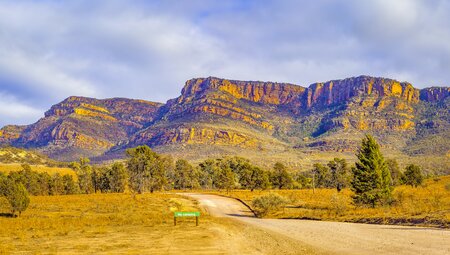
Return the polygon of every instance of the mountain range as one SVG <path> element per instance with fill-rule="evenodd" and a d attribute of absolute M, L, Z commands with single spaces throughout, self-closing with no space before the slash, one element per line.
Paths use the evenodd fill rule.
<path fill-rule="evenodd" d="M 259 165 L 268 165 L 281 160 L 294 167 L 310 167 L 313 163 L 325 161 L 336 156 L 352 159 L 363 135 L 367 133 L 373 134 L 381 145 L 386 157 L 398 159 L 401 163 L 416 162 L 430 170 L 440 172 L 450 172 L 450 113 L 450 87 L 414 88 L 409 82 L 400 82 L 392 79 L 364 76 L 344 79 L 312 84 L 307 87 L 287 83 L 227 80 L 213 77 L 192 79 L 187 81 L 179 97 L 169 100 L 165 104 L 140 100 L 122 98 L 100 99 L 72 96 L 51 107 L 40 120 L 33 124 L 24 126 L 12 125 L 3 127 L 0 131 L 0 144 L 36 150 L 54 159 L 68 161 L 84 156 L 90 157 L 97 161 L 103 161 L 124 157 L 124 150 L 137 145 L 146 144 L 159 152 L 194 161 L 225 155 L 244 155 Z"/>

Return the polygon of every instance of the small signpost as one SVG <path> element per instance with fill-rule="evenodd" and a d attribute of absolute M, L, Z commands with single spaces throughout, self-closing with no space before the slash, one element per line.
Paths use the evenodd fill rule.
<path fill-rule="evenodd" d="M 199 222 L 199 220 L 200 212 L 174 212 L 174 226 L 176 226 L 177 222 L 177 217 L 196 217 L 196 226 L 198 226 Z"/>

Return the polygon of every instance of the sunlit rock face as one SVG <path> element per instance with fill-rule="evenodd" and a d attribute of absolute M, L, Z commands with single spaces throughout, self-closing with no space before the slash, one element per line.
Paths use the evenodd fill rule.
<path fill-rule="evenodd" d="M 376 99 L 372 105 L 369 101 L 365 106 L 373 107 L 377 103 L 387 98 L 398 98 L 409 104 L 419 102 L 419 90 L 414 88 L 411 84 L 404 82 L 401 83 L 391 79 L 377 78 L 366 76 L 358 76 L 360 77 L 331 81 L 324 83 L 316 83 L 311 85 L 308 89 L 306 99 L 306 106 L 309 108 L 316 106 L 321 107 L 345 103 L 352 98 L 357 97 L 364 97 Z"/>

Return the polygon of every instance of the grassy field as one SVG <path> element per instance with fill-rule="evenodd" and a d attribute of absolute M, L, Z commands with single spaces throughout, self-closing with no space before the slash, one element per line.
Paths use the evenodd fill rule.
<path fill-rule="evenodd" d="M 271 232 L 261 230 L 226 219 L 216 219 L 203 212 L 200 218 L 200 225 L 196 228 L 194 218 L 184 218 L 179 220 L 177 226 L 173 225 L 173 210 L 187 211 L 200 210 L 195 202 L 174 194 L 165 194 L 157 193 L 138 195 L 134 200 L 131 194 L 104 194 L 31 197 L 30 207 L 17 218 L 8 217 L 9 208 L 5 198 L 0 199 L 0 254 L 120 254 L 260 254 L 296 254 L 300 252 L 307 254 L 316 254 L 311 249 L 301 245 L 294 241 Z"/>
<path fill-rule="evenodd" d="M 204 235 L 198 234 L 193 220 L 183 220 L 177 228 L 173 227 L 173 217 L 170 209 L 191 210 L 196 208 L 191 201 L 164 194 L 138 196 L 134 199 L 128 194 L 95 194 L 89 195 L 54 196 L 31 197 L 30 207 L 18 218 L 0 217 L 0 224 L 5 227 L 0 228 L 0 251 L 7 252 L 13 251 L 62 253 L 79 252 L 87 253 L 108 252 L 119 252 L 123 251 L 140 253 L 141 251 L 158 252 L 164 253 L 162 249 L 171 249 L 170 240 L 182 239 L 182 235 L 192 236 L 193 247 L 202 247 L 198 242 L 204 243 L 202 239 L 208 238 L 211 233 Z M 4 200 L 0 211 L 5 212 L 9 210 Z M 181 240 L 179 248 L 189 244 Z M 208 217 L 202 217 L 202 220 L 210 221 Z M 166 234 L 172 236 L 166 239 Z"/>
<path fill-rule="evenodd" d="M 30 166 L 33 171 L 42 172 L 46 172 L 51 175 L 58 173 L 61 175 L 69 174 L 76 178 L 76 174 L 72 169 L 68 168 L 51 167 L 43 165 L 30 165 Z M 12 171 L 18 171 L 22 170 L 21 164 L 17 163 L 6 164 L 0 163 L 0 172 L 3 172 L 7 174 Z"/>
<path fill-rule="evenodd" d="M 387 224 L 421 225 L 445 227 L 449 227 L 450 223 L 450 176 L 444 176 L 439 178 L 427 179 L 422 187 L 414 188 L 407 186 L 400 186 L 395 188 L 393 195 L 395 200 L 392 205 L 374 208 L 358 207 L 353 205 L 351 197 L 352 193 L 348 188 L 339 193 L 333 189 L 328 189 L 302 190 L 253 191 L 255 192 L 237 190 L 228 192 L 221 192 L 220 194 L 238 198 L 251 205 L 254 198 L 271 192 L 275 192 L 287 198 L 289 204 L 280 211 L 273 213 L 268 217 L 277 218 L 286 218 L 309 219 L 339 221 Z"/>

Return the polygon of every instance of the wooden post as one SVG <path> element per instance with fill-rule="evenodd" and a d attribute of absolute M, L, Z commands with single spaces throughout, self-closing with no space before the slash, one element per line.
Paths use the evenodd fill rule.
<path fill-rule="evenodd" d="M 200 225 L 199 224 L 199 222 L 200 212 L 174 212 L 174 226 L 178 225 L 177 224 L 177 217 L 195 217 L 196 219 L 196 226 Z"/>
<path fill-rule="evenodd" d="M 315 193 L 315 170 L 313 170 L 313 182 L 312 180 L 313 193 Z"/>

